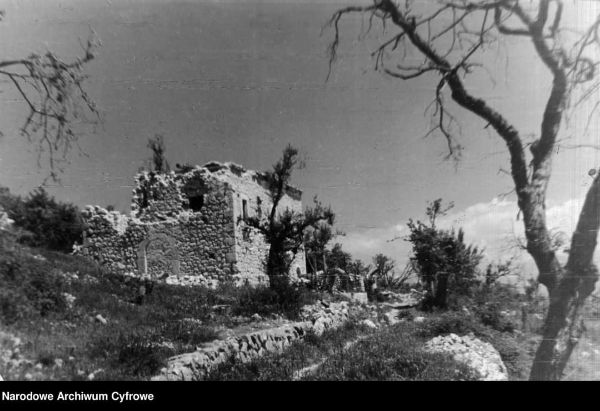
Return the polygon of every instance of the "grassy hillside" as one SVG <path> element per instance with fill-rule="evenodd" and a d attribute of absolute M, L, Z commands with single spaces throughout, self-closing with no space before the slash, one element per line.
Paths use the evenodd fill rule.
<path fill-rule="evenodd" d="M 110 275 L 88 261 L 75 256 L 17 244 L 8 232 L 0 232 L 0 373 L 6 380 L 77 380 L 81 379 L 144 380 L 157 373 L 165 364 L 168 357 L 193 350 L 202 343 L 237 332 L 247 332 L 258 326 L 269 327 L 284 318 L 294 319 L 301 307 L 327 295 L 305 292 L 290 293 L 283 301 L 267 289 L 234 288 L 226 285 L 214 290 L 198 287 L 183 287 L 145 283 L 139 279 Z M 539 322 L 527 332 L 519 331 L 517 314 L 508 319 L 497 315 L 499 301 L 508 298 L 497 295 L 498 301 L 488 301 L 488 311 L 404 312 L 404 322 L 385 329 L 373 330 L 356 322 L 318 337 L 312 334 L 283 353 L 272 353 L 246 364 L 227 363 L 208 377 L 217 380 L 280 380 L 303 379 L 332 380 L 436 380 L 471 379 L 470 375 L 449 357 L 424 353 L 420 349 L 426 340 L 434 336 L 452 333 L 463 335 L 471 333 L 495 346 L 507 367 L 512 380 L 526 379 L 539 338 Z M 600 332 L 597 303 L 589 306 L 588 330 L 574 354 L 567 370 L 566 380 L 598 379 Z M 411 320 L 416 316 L 425 316 L 425 321 L 417 323 Z M 140 289 L 146 287 L 146 296 L 141 298 Z M 509 301 L 501 309 L 515 304 Z M 250 318 L 259 313 L 259 320 Z"/>
<path fill-rule="evenodd" d="M 88 261 L 81 258 L 56 252 L 19 245 L 3 233 L 0 251 L 0 322 L 3 332 L 0 338 L 3 348 L 0 357 L 0 374 L 6 379 L 144 379 L 156 373 L 165 363 L 166 358 L 179 353 L 193 351 L 198 344 L 218 338 L 220 332 L 250 323 L 252 314 L 294 317 L 302 305 L 312 302 L 316 296 L 300 293 L 290 295 L 285 303 L 276 298 L 268 289 L 235 288 L 227 285 L 215 290 L 198 287 L 185 287 L 145 283 L 138 279 L 108 274 Z M 146 294 L 141 302 L 140 289 L 144 285 Z"/>

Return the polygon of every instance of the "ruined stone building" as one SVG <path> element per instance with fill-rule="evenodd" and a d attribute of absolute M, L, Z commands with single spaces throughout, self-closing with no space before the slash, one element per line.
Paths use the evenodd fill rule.
<path fill-rule="evenodd" d="M 158 174 L 150 172 L 141 172 L 136 175 L 130 216 L 96 206 L 87 206 L 83 213 L 87 228 L 84 234 L 84 242 L 77 252 L 98 261 L 109 270 L 161 279 L 170 283 L 214 286 L 222 281 L 231 280 L 238 284 L 246 282 L 253 284 L 268 283 L 264 265 L 268 251 L 268 245 L 260 231 L 244 223 L 249 216 L 267 217 L 272 205 L 265 174 L 248 170 L 236 164 L 211 162 L 202 167 L 198 166 L 187 171 Z M 278 208 L 302 211 L 301 190 L 288 186 Z M 290 271 L 291 275 L 306 272 L 304 251 L 300 251 L 294 258 Z"/>

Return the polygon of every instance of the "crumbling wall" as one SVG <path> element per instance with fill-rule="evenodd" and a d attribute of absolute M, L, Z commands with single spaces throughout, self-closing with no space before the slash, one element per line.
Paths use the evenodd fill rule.
<path fill-rule="evenodd" d="M 232 189 L 233 207 L 235 226 L 236 263 L 240 272 L 235 276 L 236 282 L 267 283 L 268 279 L 265 273 L 266 269 L 265 264 L 268 252 L 269 246 L 264 237 L 260 231 L 246 224 L 245 220 L 251 217 L 268 218 L 272 205 L 272 201 L 264 173 L 248 170 L 241 166 L 231 163 L 210 163 L 204 167 L 210 170 L 212 177 L 225 183 Z M 278 210 L 282 211 L 288 208 L 296 212 L 302 213 L 301 192 L 293 187 L 288 187 L 278 206 Z M 300 250 L 291 265 L 290 274 L 292 280 L 296 280 L 296 272 L 306 273 L 304 251 Z"/>
<path fill-rule="evenodd" d="M 146 185 L 147 192 L 143 193 L 136 186 L 131 218 L 116 212 L 109 212 L 99 207 L 87 207 L 82 213 L 87 225 L 84 242 L 81 253 L 93 257 L 112 271 L 132 271 L 138 274 L 166 280 L 171 283 L 214 285 L 236 274 L 233 208 L 231 202 L 231 190 L 217 181 L 204 181 L 207 187 L 202 208 L 197 211 L 186 209 L 186 200 L 179 189 L 188 182 L 186 178 L 176 179 L 174 174 L 153 176 L 152 181 L 145 172 L 135 177 Z"/>
<path fill-rule="evenodd" d="M 129 272 L 165 280 L 169 283 L 215 285 L 226 280 L 256 284 L 269 282 L 265 272 L 265 262 L 269 246 L 260 232 L 245 223 L 245 219 L 258 213 L 266 217 L 272 204 L 263 175 L 234 164 L 210 163 L 203 167 L 196 167 L 184 173 L 157 174 L 150 172 L 140 172 L 135 177 L 136 184 L 133 190 L 132 209 L 130 216 L 98 207 L 88 206 L 82 214 L 87 226 L 84 236 L 84 243 L 77 252 L 95 259 L 112 271 Z M 299 191 L 289 187 L 289 192 L 282 200 L 280 209 L 290 208 L 298 212 L 302 211 Z M 294 275 L 297 269 L 306 273 L 303 250 L 296 257 L 291 271 Z"/>

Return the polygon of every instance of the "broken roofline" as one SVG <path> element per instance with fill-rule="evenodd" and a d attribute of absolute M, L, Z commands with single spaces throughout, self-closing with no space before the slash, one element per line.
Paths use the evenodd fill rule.
<path fill-rule="evenodd" d="M 202 166 L 197 165 L 189 168 L 185 166 L 179 167 L 182 171 L 175 171 L 175 173 L 181 174 L 185 174 L 195 170 L 204 168 L 212 173 L 222 170 L 228 171 L 236 175 L 240 176 L 245 173 L 250 173 L 255 180 L 264 187 L 267 188 L 268 178 L 268 173 L 250 170 L 246 169 L 244 166 L 231 162 L 222 163 L 215 161 L 211 161 Z M 300 201 L 302 196 L 302 190 L 288 184 L 286 184 L 285 193 L 286 194 L 293 199 Z"/>

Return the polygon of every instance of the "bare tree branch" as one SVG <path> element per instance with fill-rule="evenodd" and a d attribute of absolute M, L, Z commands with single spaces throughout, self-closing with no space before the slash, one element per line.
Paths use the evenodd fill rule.
<path fill-rule="evenodd" d="M 83 55 L 71 62 L 65 62 L 48 50 L 44 55 L 32 54 L 24 59 L 0 61 L 0 75 L 8 78 L 28 108 L 28 114 L 21 128 L 21 133 L 31 141 L 37 136 L 38 166 L 43 152 L 47 151 L 48 162 L 50 169 L 50 178 L 57 181 L 61 170 L 60 163 L 66 160 L 66 156 L 73 144 L 76 144 L 77 137 L 73 126 L 81 121 L 95 123 L 99 118 L 99 112 L 94 102 L 83 88 L 83 84 L 87 78 L 83 71 L 84 67 L 95 58 L 94 52 L 100 43 L 91 36 L 83 48 Z M 94 119 L 86 118 L 86 111 L 93 115 Z"/>
<path fill-rule="evenodd" d="M 510 156 L 511 174 L 525 230 L 526 248 L 535 261 L 539 272 L 538 280 L 550 291 L 551 307 L 547 315 L 543 342 L 538 349 L 531 375 L 532 379 L 558 379 L 581 331 L 579 308 L 598 278 L 598 271 L 591 263 L 591 257 L 596 247 L 600 210 L 598 176 L 594 180 L 580 218 L 580 225 L 574 235 L 568 264 L 564 267 L 558 262 L 552 234 L 547 228 L 545 197 L 552 170 L 552 159 L 562 121 L 568 110 L 597 95 L 600 85 L 597 76 L 600 47 L 600 16 L 572 43 L 573 33 L 562 27 L 564 3 L 559 0 L 543 0 L 527 4 L 527 12 L 523 7 L 524 2 L 516 0 L 446 0 L 433 12 L 422 18 L 411 10 L 409 1 L 405 5 L 391 0 L 374 0 L 368 10 L 380 20 L 382 28 L 391 23 L 400 30 L 393 38 L 381 44 L 374 53 L 376 69 L 401 80 L 409 80 L 427 74 L 440 76 L 432 85 L 434 96 L 432 104 L 434 125 L 431 131 L 439 131 L 446 140 L 450 156 L 454 156 L 456 148 L 449 125 L 453 122 L 444 100 L 446 89 L 456 104 L 484 120 L 487 129 L 490 125 L 504 141 Z M 539 134 L 531 144 L 524 144 L 524 138 L 506 118 L 483 99 L 475 96 L 464 84 L 465 76 L 475 67 L 481 66 L 472 58 L 502 36 L 517 36 L 531 41 L 537 56 L 552 75 L 552 85 L 541 120 Z M 362 12 L 356 8 L 346 8 L 335 13 L 335 37 L 330 47 L 330 70 L 339 45 L 338 21 L 347 13 Z M 392 59 L 406 59 L 407 51 L 415 52 L 424 59 L 418 65 L 389 64 Z M 570 101 L 576 90 L 580 92 L 573 106 Z M 493 21 L 488 25 L 488 14 L 494 12 Z M 531 154 L 530 163 L 525 152 L 527 145 Z M 569 32 L 569 39 L 561 34 Z"/>

